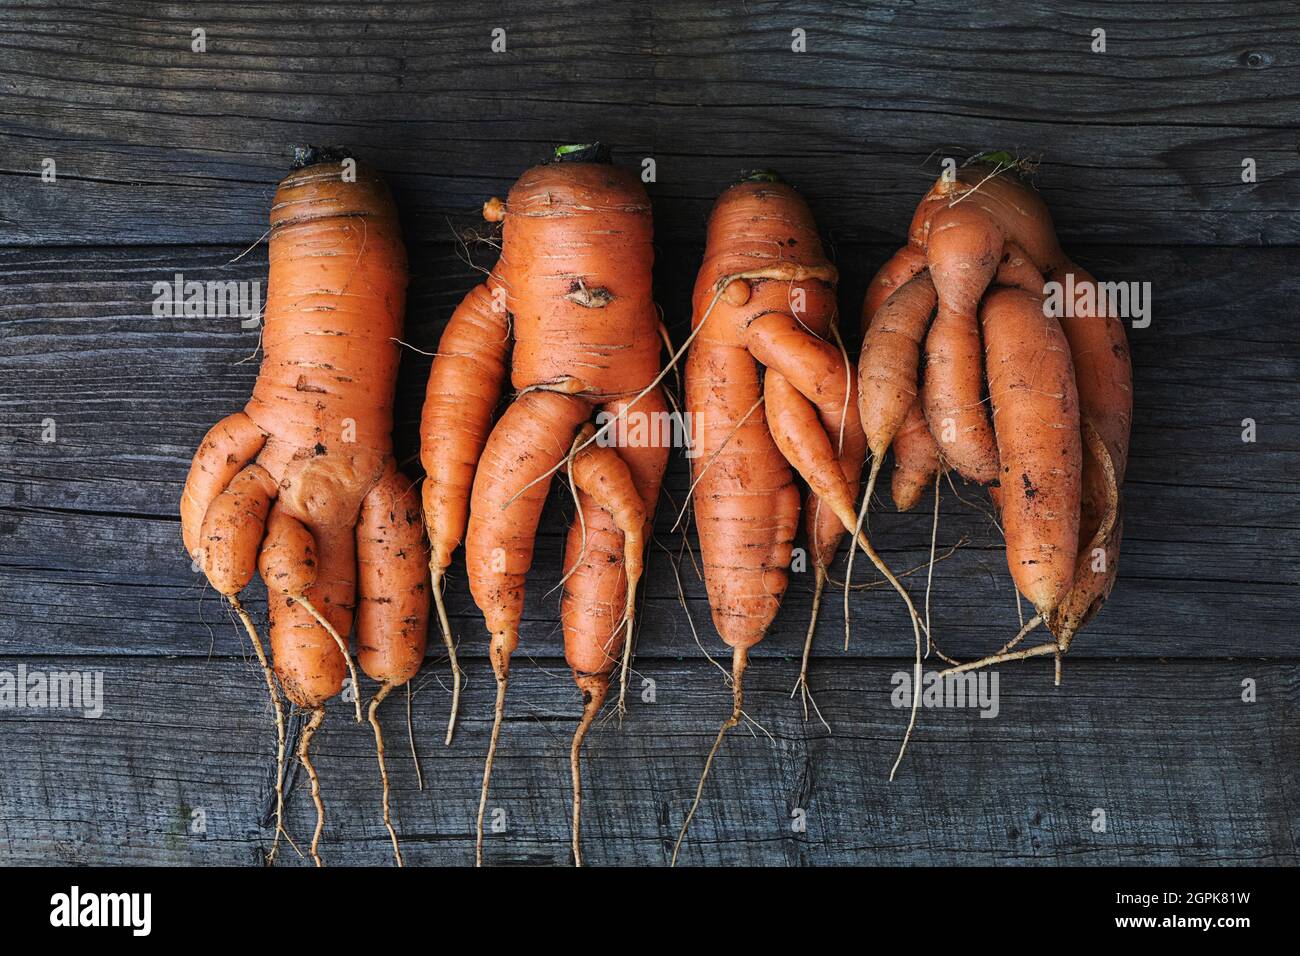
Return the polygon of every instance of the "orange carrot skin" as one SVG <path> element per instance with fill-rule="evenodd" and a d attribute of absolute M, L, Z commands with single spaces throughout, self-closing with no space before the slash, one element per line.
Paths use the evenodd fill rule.
<path fill-rule="evenodd" d="M 430 602 L 429 571 L 425 558 L 425 535 L 420 498 L 411 480 L 395 469 L 370 491 L 363 500 L 356 530 L 359 602 L 356 621 L 358 660 L 369 677 L 392 686 L 404 684 L 417 674 L 425 655 Z"/>
<path fill-rule="evenodd" d="M 348 666 L 334 639 L 299 602 L 296 596 L 268 587 L 268 610 L 275 672 L 287 696 L 301 708 L 314 709 L 339 693 L 348 674 Z M 351 633 L 356 595 L 356 560 L 353 527 L 330 524 L 319 525 L 311 529 L 318 548 L 318 563 L 316 581 L 305 595 L 338 633 L 345 637 Z"/>
<path fill-rule="evenodd" d="M 806 494 L 804 502 L 804 526 L 810 566 L 815 571 L 827 571 L 833 562 L 839 546 L 847 532 L 840 517 L 812 491 Z M 853 482 L 860 485 L 860 476 Z"/>
<path fill-rule="evenodd" d="M 576 519 L 570 526 L 566 542 L 564 572 L 567 576 L 561 608 L 566 661 L 576 675 L 608 675 L 619 663 L 624 637 L 623 621 L 626 605 L 628 578 L 626 571 L 624 537 L 611 514 L 595 502 L 590 495 L 579 492 L 579 500 L 583 515 L 582 525 Z"/>
<path fill-rule="evenodd" d="M 608 674 L 620 659 L 627 632 L 623 625 L 629 581 L 641 578 L 643 556 L 628 554 L 625 537 L 613 514 L 580 488 L 579 497 L 585 524 L 585 541 L 582 526 L 576 519 L 570 526 L 565 552 L 565 583 L 561 609 L 566 659 L 576 676 Z M 624 463 L 642 507 L 643 525 L 638 534 L 643 550 L 651 532 L 652 518 L 671 444 L 661 432 L 651 433 L 644 424 L 660 422 L 668 410 L 661 390 L 656 388 L 632 405 L 621 399 L 606 404 L 602 409 L 612 425 L 604 452 L 613 453 Z M 636 561 L 629 574 L 627 560 Z"/>
<path fill-rule="evenodd" d="M 203 524 L 202 541 L 205 573 L 218 591 L 226 595 L 235 595 L 249 583 L 257 567 L 257 556 L 271 502 L 275 495 L 275 483 L 269 474 L 258 465 L 252 464 L 241 470 L 208 508 Z"/>
<path fill-rule="evenodd" d="M 1077 394 L 1068 343 L 1056 319 L 1044 315 L 1042 298 L 1017 290 L 998 288 L 986 297 L 981 310 L 989 383 L 1001 468 L 1002 515 L 1008 564 L 1015 584 L 1045 618 L 1050 616 L 1072 585 L 1078 544 L 1082 455 Z"/>
<path fill-rule="evenodd" d="M 305 548 L 303 536 L 287 540 L 283 518 L 298 522 L 317 552 L 314 573 L 303 567 L 267 582 L 274 666 L 288 697 L 299 706 L 313 709 L 340 691 L 347 666 L 335 641 L 283 586 L 312 581 L 306 596 L 343 636 L 350 632 L 356 580 L 354 529 L 363 498 L 391 468 L 392 407 L 407 280 L 405 255 L 396 211 L 381 178 L 363 163 L 355 166 L 355 181 L 346 181 L 341 163 L 323 160 L 293 171 L 281 183 L 273 200 L 269 246 L 270 267 L 262 342 L 264 357 L 252 395 L 241 416 L 232 416 L 209 435 L 196 458 L 181 506 L 189 547 L 194 518 L 204 500 L 244 456 L 255 456 L 256 466 L 266 472 L 265 499 L 277 519 L 274 544 Z M 261 521 L 240 541 L 259 540 L 239 553 L 241 574 L 261 543 Z M 274 570 L 287 553 L 271 553 L 267 567 Z"/>
<path fill-rule="evenodd" d="M 897 510 L 901 512 L 908 511 L 917 504 L 943 466 L 939 449 L 933 439 L 918 399 L 913 403 L 903 424 L 895 435 L 891 446 L 894 454 L 895 468 L 891 481 L 891 494 Z"/>
<path fill-rule="evenodd" d="M 1010 170 L 999 170 L 984 164 L 976 163 L 959 169 L 952 181 L 937 180 L 918 206 L 909 229 L 909 243 L 917 249 L 928 249 L 937 231 L 955 221 L 978 222 L 975 228 L 979 233 L 994 230 L 999 238 L 995 251 L 999 256 L 1003 243 L 1012 242 L 1019 246 L 1042 273 L 1050 273 L 1066 261 L 1058 242 L 1050 214 L 1038 193 Z M 960 217 L 953 210 L 961 210 Z"/>
<path fill-rule="evenodd" d="M 254 459 L 265 443 L 266 436 L 242 411 L 231 415 L 214 425 L 204 437 L 192 461 L 182 495 L 180 510 L 181 514 L 183 541 L 186 552 L 194 558 L 199 547 L 203 521 L 211 504 L 241 470 Z"/>
<path fill-rule="evenodd" d="M 996 444 L 982 402 L 983 381 L 979 373 L 980 343 L 976 309 L 996 273 L 1006 242 L 1016 243 L 1042 273 L 1054 268 L 1064 260 L 1047 211 L 1040 197 L 1010 171 L 976 164 L 960 169 L 950 182 L 941 176 L 919 204 L 908 233 L 911 246 L 924 250 L 939 300 L 938 314 L 926 342 L 925 414 L 946 460 L 969 480 L 986 483 L 997 479 Z"/>
<path fill-rule="evenodd" d="M 734 648 L 749 648 L 760 641 L 774 617 L 788 583 L 788 569 L 801 505 L 789 466 L 773 440 L 762 403 L 759 369 L 745 342 L 749 323 L 770 312 L 789 313 L 801 297 L 808 305 L 808 327 L 813 335 L 825 335 L 833 308 L 822 314 L 810 303 L 827 302 L 837 275 L 824 255 L 812 216 L 796 191 L 780 183 L 746 182 L 724 191 L 711 212 L 704 263 L 698 275 L 693 300 L 693 325 L 700 327 L 686 363 L 686 402 L 697 440 L 693 449 L 694 507 L 706 583 L 715 626 L 723 640 Z M 726 283 L 725 293 L 715 302 L 720 283 Z"/>
<path fill-rule="evenodd" d="M 643 557 L 642 538 L 647 519 L 647 510 L 628 467 L 615 449 L 595 444 L 580 449 L 571 459 L 569 468 L 575 489 L 589 497 L 614 518 L 616 527 L 630 541 L 627 556 L 627 573 L 632 580 L 640 577 Z M 589 424 L 578 434 L 580 441 L 595 434 L 595 428 Z"/>
<path fill-rule="evenodd" d="M 507 308 L 514 318 L 515 346 L 511 371 L 512 384 L 519 390 L 544 384 L 597 400 L 633 395 L 647 387 L 660 370 L 660 343 L 652 291 L 653 243 L 649 200 L 637 174 L 629 168 L 594 163 L 554 163 L 528 169 L 510 190 L 502 240 L 502 253 L 492 278 L 507 291 Z"/>
<path fill-rule="evenodd" d="M 267 587 L 288 595 L 303 595 L 315 583 L 318 563 L 315 543 L 310 532 L 299 522 L 277 507 L 272 507 L 266 525 L 266 532 L 258 559 L 259 572 Z"/>
<path fill-rule="evenodd" d="M 925 373 L 921 393 L 926 418 L 946 460 L 968 480 L 984 484 L 996 480 L 998 471 L 997 450 L 992 428 L 983 404 L 982 351 L 979 328 L 973 314 L 948 309 L 941 303 L 925 341 Z"/>
<path fill-rule="evenodd" d="M 639 179 L 632 171 L 600 163 L 562 162 L 528 169 L 510 191 L 506 204 L 489 204 L 484 213 L 504 220 L 501 254 L 490 283 L 503 289 L 515 336 L 510 381 L 522 394 L 493 429 L 475 476 L 465 548 L 471 589 L 492 633 L 494 666 L 500 671 L 517 645 L 525 576 L 532 557 L 533 537 L 550 478 L 523 492 L 523 488 L 566 458 L 576 430 L 589 419 L 596 405 L 632 396 L 647 388 L 659 372 L 658 316 L 652 297 L 653 244 L 649 202 Z"/>
<path fill-rule="evenodd" d="M 1067 648 L 1076 632 L 1092 618 L 1109 597 L 1117 575 L 1123 527 L 1122 486 L 1127 464 L 1132 407 L 1132 370 L 1123 322 L 1102 308 L 1077 308 L 1061 319 L 1075 365 L 1084 435 L 1084 450 L 1080 544 L 1074 585 L 1048 624 L 1060 644 Z M 1050 277 L 1063 283 L 1072 272 L 1076 287 L 1097 282 L 1085 271 L 1069 262 Z"/>
<path fill-rule="evenodd" d="M 743 346 L 698 339 L 692 345 L 686 365 L 686 404 L 693 417 L 693 506 L 712 617 L 719 635 L 729 646 L 749 647 L 759 642 L 775 616 L 788 582 L 788 571 L 799 514 L 799 495 L 790 467 L 771 438 L 763 406 L 753 407 L 761 395 L 758 365 Z M 730 316 L 715 309 L 708 321 L 721 329 Z"/>
<path fill-rule="evenodd" d="M 633 402 L 630 398 L 614 399 L 602 405 L 597 425 L 609 422 L 610 428 L 604 443 L 618 451 L 631 473 L 633 481 L 645 504 L 647 527 L 644 537 L 649 540 L 649 525 L 652 521 L 663 477 L 674 440 L 668 415 L 669 409 L 661 387 L 657 387 Z"/>
<path fill-rule="evenodd" d="M 427 477 L 422 487 L 424 510 L 431 548 L 430 565 L 441 572 L 451 564 L 452 555 L 464 537 L 475 470 L 493 424 L 493 416 L 504 389 L 510 345 L 509 318 L 503 297 L 494 298 L 494 288 L 485 282 L 469 292 L 455 310 L 441 338 L 428 381 L 420 428 L 420 455 Z"/>
<path fill-rule="evenodd" d="M 532 561 L 536 532 L 552 479 L 546 473 L 561 463 L 569 452 L 575 431 L 590 416 L 590 406 L 580 398 L 547 391 L 533 391 L 520 396 L 505 412 L 487 441 L 474 481 L 466 543 L 466 564 L 472 593 L 485 618 L 489 631 L 507 656 L 517 647 L 519 623 L 523 612 L 526 575 Z"/>
<path fill-rule="evenodd" d="M 872 456 L 882 456 L 887 448 L 894 447 L 896 466 L 891 488 L 894 501 L 900 511 L 909 510 L 919 499 L 920 487 L 934 472 L 927 473 L 931 449 L 936 460 L 938 453 L 920 407 L 920 348 L 933 315 L 937 296 L 926 272 L 926 253 L 909 245 L 901 249 L 878 270 L 868 287 L 861 313 L 864 340 L 858 363 L 859 416 Z M 923 439 L 915 427 L 918 418 L 925 431 Z"/>
<path fill-rule="evenodd" d="M 935 308 L 936 292 L 927 274 L 918 274 L 899 287 L 873 314 L 868 324 L 858 364 L 859 417 L 873 456 L 882 456 L 906 418 L 918 395 L 918 373 L 921 348 Z"/>
<path fill-rule="evenodd" d="M 765 404 L 772 436 L 783 456 L 809 484 L 811 490 L 839 519 L 841 527 L 853 524 L 856 495 L 866 446 L 865 439 L 857 419 L 855 395 L 849 397 L 853 413 L 843 438 L 843 449 L 837 452 L 838 433 L 826 427 L 826 418 L 781 374 L 770 368 L 765 377 Z"/>
<path fill-rule="evenodd" d="M 861 312 L 862 330 L 865 335 L 871 320 L 880 307 L 901 287 L 927 268 L 926 256 L 924 250 L 908 245 L 898 250 L 877 272 L 869 284 L 865 296 Z"/>
<path fill-rule="evenodd" d="M 579 453 L 572 462 L 570 470 L 585 520 L 571 524 L 565 559 L 565 591 L 562 606 L 566 659 L 576 675 L 608 674 L 618 663 L 624 641 L 628 591 L 641 579 L 647 512 L 645 504 L 628 468 L 614 448 L 591 446 Z"/>
<path fill-rule="evenodd" d="M 1093 423 L 1107 447 L 1116 473 L 1117 484 L 1121 486 L 1126 472 L 1133 403 L 1131 362 L 1123 320 L 1112 315 L 1103 307 L 1078 308 L 1060 318 L 1074 360 L 1082 414 Z M 1067 260 L 1064 265 L 1050 272 L 1049 279 L 1065 283 L 1069 272 L 1073 274 L 1076 289 L 1086 284 L 1096 289 L 1097 282 L 1088 272 Z"/>
<path fill-rule="evenodd" d="M 1043 274 L 1034 264 L 1023 250 L 1013 242 L 1007 242 L 1003 248 L 1003 253 L 997 269 L 995 280 L 997 285 L 1012 288 L 1017 288 L 1035 296 L 1043 296 L 1045 282 Z"/>
<path fill-rule="evenodd" d="M 406 259 L 397 212 L 385 185 L 373 170 L 358 163 L 355 182 L 344 182 L 338 164 L 326 162 L 295 171 L 280 184 L 271 211 L 270 266 L 263 338 L 264 359 L 246 414 L 270 436 L 258 460 L 279 481 L 279 506 L 304 524 L 316 541 L 320 563 L 316 583 L 306 596 L 343 636 L 351 631 L 356 579 L 354 529 L 363 497 L 392 468 L 392 410 L 407 283 Z M 335 640 L 288 596 L 271 594 L 271 639 L 277 671 L 290 697 L 302 706 L 313 707 L 339 692 L 347 667 Z"/>
<path fill-rule="evenodd" d="M 1047 620 L 1048 627 L 1056 637 L 1062 650 L 1067 650 L 1074 636 L 1097 612 L 1108 598 L 1116 579 L 1123 524 L 1123 508 L 1117 474 L 1105 440 L 1088 419 L 1083 420 L 1083 502 L 1081 510 L 1080 549 L 1077 557 L 1074 580 L 1069 591 Z"/>

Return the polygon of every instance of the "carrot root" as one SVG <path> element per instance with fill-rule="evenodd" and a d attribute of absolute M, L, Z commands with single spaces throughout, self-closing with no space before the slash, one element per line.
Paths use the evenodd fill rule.
<path fill-rule="evenodd" d="M 581 747 L 586 734 L 604 702 L 610 684 L 606 675 L 585 675 L 577 680 L 584 693 L 584 711 L 573 737 L 570 754 L 570 763 L 573 792 L 572 815 L 572 849 L 575 867 L 583 866 L 580 844 L 581 820 Z"/>
<path fill-rule="evenodd" d="M 1004 654 L 1016 647 L 1024 637 L 1043 622 L 1043 618 L 1039 615 L 1036 615 L 1022 626 L 1018 633 L 993 656 Z"/>
<path fill-rule="evenodd" d="M 445 746 L 451 746 L 458 714 L 463 673 L 459 665 L 456 649 L 447 614 L 442 589 L 443 570 L 431 567 L 431 586 L 443 640 L 448 654 L 452 675 L 452 698 L 445 741 Z"/>
<path fill-rule="evenodd" d="M 923 650 L 921 640 L 922 624 L 910 596 L 876 551 L 863 531 L 862 527 L 884 456 L 875 453 L 862 504 L 858 513 L 854 536 L 858 544 L 870 559 L 876 568 L 890 583 L 902 598 L 908 610 L 914 631 L 915 645 L 915 658 L 912 703 L 908 726 L 888 778 L 892 782 L 905 753 L 916 722 L 919 709 Z M 850 565 L 853 556 L 850 551 Z"/>
<path fill-rule="evenodd" d="M 809 720 L 809 704 L 812 698 L 808 681 L 808 673 L 810 657 L 821 602 L 828 576 L 825 567 L 816 567 L 815 572 L 815 582 L 811 614 L 803 649 L 800 673 L 791 692 L 791 699 L 802 690 L 802 701 L 804 720 Z M 846 643 L 848 638 L 847 617 L 846 612 Z M 823 724 L 830 730 L 829 725 L 822 719 Z M 816 709 L 815 700 L 812 706 Z M 821 717 L 819 709 L 817 716 Z"/>
<path fill-rule="evenodd" d="M 702 793 L 714 759 L 727 733 L 737 726 L 743 714 L 743 675 L 748 661 L 748 647 L 736 646 L 733 650 L 732 675 L 733 685 L 733 708 L 731 714 L 721 726 L 707 757 L 693 800 L 682 826 L 673 850 L 670 865 L 675 867 L 682 844 L 692 819 L 701 801 Z"/>
<path fill-rule="evenodd" d="M 409 681 L 406 685 L 406 720 L 411 757 L 416 775 L 418 788 L 422 793 L 424 786 L 421 764 L 415 741 L 412 712 L 413 694 L 412 686 Z"/>
<path fill-rule="evenodd" d="M 275 832 L 272 847 L 267 856 L 266 865 L 273 865 L 278 852 L 281 835 L 287 836 L 283 823 L 283 811 L 284 803 L 283 786 L 286 752 L 286 733 L 283 706 L 263 644 L 250 617 L 235 595 L 228 595 L 227 599 L 245 627 L 263 672 L 273 708 L 277 738 L 277 754 L 275 784 L 276 807 L 275 812 Z"/>
<path fill-rule="evenodd" d="M 405 867 L 397 835 L 391 821 L 390 802 L 390 784 L 386 768 L 384 741 L 381 726 L 377 718 L 378 707 L 391 691 L 393 685 L 384 682 L 368 706 L 368 719 L 373 729 L 382 787 L 382 799 L 383 821 L 391 840 L 397 867 Z"/>
<path fill-rule="evenodd" d="M 312 739 L 323 722 L 325 715 L 324 707 L 320 706 L 311 710 L 311 717 L 303 731 L 299 741 L 298 756 L 308 774 L 311 786 L 311 796 L 316 809 L 317 819 L 309 851 L 312 860 L 318 868 L 325 866 L 319 854 L 319 843 L 323 830 L 325 815 L 325 809 L 321 794 L 319 777 L 310 759 L 309 750 Z"/>
<path fill-rule="evenodd" d="M 626 694 L 632 653 L 633 631 L 633 609 L 631 601 L 631 595 L 629 594 L 625 637 L 620 670 L 619 689 L 616 711 L 620 725 L 626 712 Z"/>
<path fill-rule="evenodd" d="M 491 657 L 497 685 L 497 690 L 494 709 L 494 718 L 488 750 L 485 760 L 476 824 L 476 842 L 475 865 L 480 868 L 483 864 L 483 847 L 484 835 L 483 824 L 492 771 L 504 714 L 504 706 L 508 683 L 509 660 L 502 647 L 502 641 L 494 636 Z"/>
<path fill-rule="evenodd" d="M 999 663 L 1020 660 L 1050 654 L 1059 654 L 1059 647 L 1057 643 L 1052 642 L 1039 645 L 1023 650 L 997 654 L 950 668 L 939 673 L 941 678 L 973 670 L 980 669 Z"/>
<path fill-rule="evenodd" d="M 347 664 L 353 685 L 355 716 L 357 724 L 363 721 L 360 700 L 360 685 L 355 666 L 346 641 L 326 618 L 305 595 L 298 595 L 293 598 L 316 620 L 319 625 L 327 631 L 337 644 Z"/>

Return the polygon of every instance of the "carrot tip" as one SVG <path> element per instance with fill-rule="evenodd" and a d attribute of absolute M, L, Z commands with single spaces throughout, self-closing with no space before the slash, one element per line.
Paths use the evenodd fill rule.
<path fill-rule="evenodd" d="M 581 821 L 581 749 L 584 738 L 594 719 L 603 705 L 609 689 L 609 676 L 601 674 L 579 674 L 575 672 L 575 680 L 583 694 L 584 704 L 583 714 L 575 731 L 571 746 L 570 761 L 573 792 L 572 817 L 572 849 L 575 867 L 583 866 L 580 843 Z"/>

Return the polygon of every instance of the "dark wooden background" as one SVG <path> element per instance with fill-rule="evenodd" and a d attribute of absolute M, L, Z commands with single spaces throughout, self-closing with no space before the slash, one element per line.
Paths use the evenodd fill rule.
<path fill-rule="evenodd" d="M 831 733 L 788 698 L 809 606 L 810 576 L 798 575 L 748 677 L 750 725 L 728 739 L 683 855 L 686 864 L 1296 863 L 1300 815 L 1297 453 L 1300 449 L 1300 215 L 1300 15 L 1286 2 L 889 4 L 598 2 L 447 4 L 5 2 L 0 21 L 0 668 L 102 670 L 107 703 L 98 721 L 58 712 L 0 711 L 0 862 L 259 864 L 268 845 L 273 736 L 264 688 L 242 633 L 182 553 L 176 507 L 189 456 L 208 425 L 243 404 L 256 372 L 257 335 L 232 320 L 152 318 L 154 281 L 264 277 L 264 229 L 269 199 L 297 144 L 346 144 L 389 174 L 403 211 L 413 270 L 406 340 L 431 351 L 444 321 L 493 251 L 479 242 L 458 246 L 478 207 L 559 142 L 604 139 L 627 164 L 654 157 L 659 299 L 680 338 L 709 203 L 742 167 L 774 166 L 807 195 L 843 273 L 842 310 L 852 328 L 866 279 L 895 247 L 941 156 L 999 146 L 1042 157 L 1038 180 L 1070 253 L 1104 279 L 1151 281 L 1156 309 L 1151 327 L 1131 332 L 1136 402 L 1122 571 L 1111 603 L 1077 642 L 1056 690 L 1048 660 L 1001 668 L 998 718 L 966 710 L 926 710 L 896 781 L 885 780 L 908 716 L 890 704 L 890 675 L 910 666 L 911 634 L 895 597 L 876 589 L 853 596 L 854 645 L 842 654 L 838 597 L 824 612 L 812 682 Z M 594 864 L 664 864 L 728 697 L 703 594 L 665 499 L 648 574 L 636 669 L 657 691 L 588 738 L 586 853 Z M 567 749 L 579 702 L 561 655 L 554 593 L 566 505 L 557 495 L 542 534 L 491 798 L 509 828 L 488 838 L 491 864 L 568 861 Z M 426 787 L 417 790 L 400 697 L 385 707 L 399 828 L 412 864 L 471 862 L 473 822 L 493 691 L 480 621 L 458 564 L 447 590 L 469 680 L 455 746 L 440 743 L 448 702 L 446 662 L 430 656 L 411 707 Z M 939 547 L 968 542 L 935 571 L 935 638 L 960 658 L 991 652 L 1016 629 L 1016 607 L 997 533 L 977 509 L 977 488 L 945 492 Z M 330 863 L 388 864 L 370 735 L 336 705 L 316 747 L 330 813 L 323 851 Z M 882 504 L 873 532 L 896 569 L 923 561 L 931 532 L 928 513 L 897 516 Z M 399 401 L 401 450 L 411 456 L 428 358 L 407 353 Z M 289 825 L 304 840 L 313 820 L 301 773 L 293 773 Z M 686 468 L 676 460 L 666 487 L 681 502 Z M 493 28 L 506 29 L 507 53 L 489 52 Z M 807 53 L 790 51 L 793 28 L 806 30 Z M 1258 183 L 1241 182 L 1243 159 L 1256 160 Z M 255 584 L 246 601 L 260 618 L 265 596 Z M 1106 30 L 1107 52 L 1090 52 L 1094 28 Z M 191 52 L 193 29 L 206 30 L 207 53 Z M 39 180 L 44 158 L 56 160 L 57 182 Z M 57 441 L 40 441 L 43 420 L 56 421 Z M 1257 442 L 1241 441 L 1245 418 L 1257 422 Z M 190 832 L 194 809 L 205 811 L 206 833 Z"/>

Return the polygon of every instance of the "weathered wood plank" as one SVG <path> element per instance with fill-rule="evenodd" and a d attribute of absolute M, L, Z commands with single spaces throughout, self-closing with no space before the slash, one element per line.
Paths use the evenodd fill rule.
<path fill-rule="evenodd" d="M 0 244 L 250 242 L 264 231 L 267 202 L 297 143 L 349 143 L 393 177 L 413 238 L 445 239 L 443 213 L 460 214 L 503 190 L 559 137 L 610 141 L 624 162 L 656 159 L 659 235 L 694 240 L 715 194 L 743 167 L 774 166 L 811 195 L 823 227 L 846 239 L 879 240 L 900 230 L 935 169 L 925 161 L 937 153 L 1007 146 L 1047 157 L 1040 178 L 1064 237 L 1162 244 L 1299 242 L 1300 159 L 1289 120 L 1299 105 L 1294 54 L 1300 28 L 1286 3 L 1223 0 L 1187 7 L 1126 3 L 1074 4 L 1069 11 L 1020 1 L 986 7 L 929 2 L 856 9 L 825 3 L 750 2 L 706 9 L 697 3 L 576 0 L 483 12 L 434 4 L 178 3 L 166 5 L 85 0 L 72 11 L 37 1 L 6 4 L 0 15 L 0 131 L 5 179 Z M 54 159 L 61 179 L 51 187 L 38 178 L 45 159 Z M 1245 158 L 1258 163 L 1258 183 L 1240 182 Z M 490 52 L 494 28 L 506 30 L 507 52 Z M 806 31 L 807 53 L 791 52 L 793 28 Z M 191 52 L 191 30 L 206 30 L 207 51 Z M 1107 53 L 1090 52 L 1096 28 L 1107 30 Z"/>
<path fill-rule="evenodd" d="M 835 732 L 806 721 L 787 693 L 798 662 L 788 659 L 757 662 L 747 680 L 749 714 L 769 733 L 737 731 L 725 743 L 681 858 L 684 864 L 1296 864 L 1300 776 L 1293 742 L 1300 731 L 1297 667 L 1258 661 L 1069 663 L 1061 690 L 1051 687 L 1050 664 L 1001 671 L 997 718 L 982 720 L 974 709 L 925 709 L 896 781 L 886 781 L 907 716 L 890 704 L 891 676 L 907 662 L 844 662 L 818 676 L 816 700 Z M 273 735 L 261 680 L 251 663 L 72 658 L 42 661 L 48 669 L 103 669 L 107 708 L 97 721 L 58 712 L 0 711 L 0 863 L 256 864 L 268 845 Z M 621 730 L 609 721 L 588 737 L 584 850 L 591 864 L 665 864 L 729 694 L 713 668 L 663 661 L 643 669 L 656 683 L 655 703 L 635 701 Z M 556 661 L 517 665 L 489 805 L 503 811 L 506 831 L 487 835 L 488 863 L 564 864 L 568 858 L 567 748 L 577 706 L 576 690 Z M 383 710 L 398 826 L 410 864 L 462 864 L 471 860 L 481 762 L 490 722 L 492 683 L 482 662 L 470 673 L 459 735 L 449 751 L 440 745 L 448 695 L 428 684 L 415 697 L 413 712 L 427 789 L 418 791 L 404 733 L 404 700 L 394 698 Z M 387 865 L 391 854 L 381 825 L 372 738 L 335 706 L 314 748 L 329 813 L 323 848 L 327 862 Z M 288 822 L 296 840 L 307 839 L 314 821 L 302 772 L 294 770 Z M 1257 680 L 1258 704 L 1241 702 L 1241 680 Z M 196 810 L 205 814 L 206 834 L 189 831 Z M 806 811 L 807 832 L 793 832 L 793 814 Z M 1097 809 L 1106 812 L 1106 832 L 1092 831 Z M 18 659 L 5 657 L 0 670 L 15 670 Z"/>
<path fill-rule="evenodd" d="M 235 319 L 157 319 L 148 314 L 152 285 L 180 271 L 189 279 L 263 277 L 264 248 L 226 267 L 241 250 L 156 248 L 0 251 L 1 340 L 0 441 L 0 648 L 55 653 L 238 653 L 243 639 L 181 554 L 175 505 L 192 450 L 208 426 L 244 402 L 256 372 L 256 331 L 240 330 Z M 1116 597 L 1077 647 L 1081 654 L 1200 656 L 1250 651 L 1274 656 L 1300 653 L 1290 613 L 1300 572 L 1300 502 L 1291 470 L 1300 440 L 1300 331 L 1274 309 L 1300 292 L 1288 250 L 1091 248 L 1084 260 L 1109 279 L 1157 277 L 1152 327 L 1131 331 L 1138 394 L 1124 558 Z M 936 575 L 935 627 L 946 650 L 965 656 L 982 654 L 1003 642 L 1017 619 L 998 538 L 987 520 L 945 488 L 940 542 L 971 539 Z M 407 340 L 431 352 L 447 316 L 474 275 L 450 247 L 415 245 Z M 555 581 L 568 506 L 559 492 L 542 529 L 523 640 L 535 654 L 557 654 Z M 664 550 L 652 555 L 640 652 L 649 656 L 698 654 Z M 856 654 L 893 655 L 905 651 L 911 639 L 894 598 L 881 592 L 855 594 Z M 877 539 L 896 568 L 923 562 L 930 541 L 928 514 L 895 515 L 886 508 L 872 521 Z M 698 250 L 668 245 L 661 252 L 661 301 L 675 330 L 684 327 Z M 415 430 L 429 358 L 408 351 L 399 395 L 399 451 L 414 456 Z M 842 311 L 853 316 L 866 276 L 888 253 L 887 247 L 840 245 L 836 252 L 845 277 Z M 798 574 L 766 648 L 787 654 L 800 639 L 809 608 L 809 580 Z M 469 653 L 481 652 L 481 622 L 457 563 L 447 592 L 451 613 Z M 684 460 L 674 457 L 656 530 L 663 548 L 678 553 L 682 537 L 671 529 L 688 484 Z M 681 566 L 686 600 L 706 648 L 717 648 L 701 586 L 687 559 Z M 839 599 L 826 609 L 821 652 L 839 655 Z M 1241 420 L 1257 419 L 1259 442 L 1241 443 Z M 57 441 L 39 440 L 46 418 L 57 423 Z M 983 500 L 976 489 L 964 488 L 970 502 Z"/>

